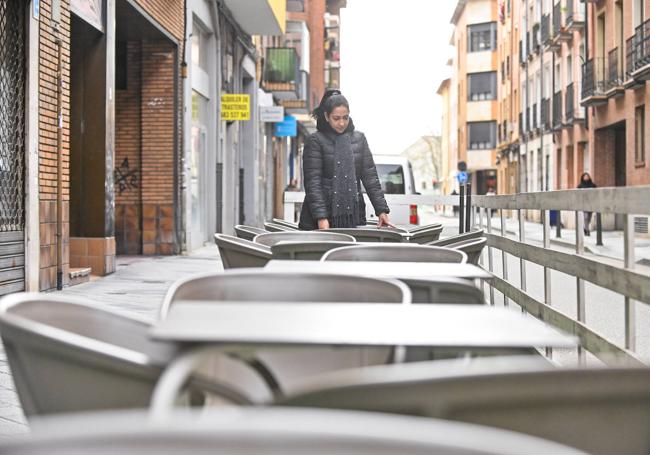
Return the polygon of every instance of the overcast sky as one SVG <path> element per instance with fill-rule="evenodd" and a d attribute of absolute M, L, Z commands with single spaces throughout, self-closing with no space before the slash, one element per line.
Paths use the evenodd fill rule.
<path fill-rule="evenodd" d="M 449 43 L 452 27 L 449 23 L 457 0 L 347 0 L 347 7 L 341 10 L 341 80 L 342 90 L 351 104 L 351 114 L 357 128 L 366 134 L 373 154 L 399 154 L 423 135 L 439 133 L 441 121 L 440 103 L 436 91 L 440 83 L 449 73 L 445 64 L 451 53 Z"/>

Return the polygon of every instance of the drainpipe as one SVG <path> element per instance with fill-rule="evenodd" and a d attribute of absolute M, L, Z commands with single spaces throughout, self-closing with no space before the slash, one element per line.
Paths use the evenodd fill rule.
<path fill-rule="evenodd" d="M 584 41 L 585 45 L 585 58 L 588 62 L 589 58 L 589 3 L 585 3 L 585 37 Z M 585 111 L 585 128 L 589 131 L 589 116 Z M 581 90 L 584 82 L 581 76 Z M 591 109 L 593 115 L 593 109 Z M 593 7 L 592 10 L 593 13 Z"/>
<path fill-rule="evenodd" d="M 62 59 L 63 49 L 58 22 L 54 27 L 55 43 L 57 47 L 57 106 L 56 110 L 57 114 L 57 199 L 56 208 L 57 206 L 56 222 L 56 274 L 57 290 L 62 290 L 63 286 L 63 155 L 63 124 L 62 101 L 63 72 L 62 63 Z"/>
<path fill-rule="evenodd" d="M 540 96 L 538 101 L 539 111 L 539 115 L 538 119 L 542 121 L 542 107 L 544 91 L 544 43 L 542 43 L 542 11 L 544 8 L 544 2 L 540 1 L 539 4 L 539 34 L 540 32 L 539 41 L 539 92 Z M 542 156 L 542 168 L 536 171 L 542 173 L 542 186 L 541 190 L 544 191 L 544 163 L 546 163 L 544 147 L 544 125 L 542 125 L 541 132 L 539 136 L 539 149 Z M 551 104 L 550 98 L 549 100 L 548 104 Z M 539 160 L 537 160 L 538 164 Z M 546 172 L 548 172 L 547 168 Z"/>
<path fill-rule="evenodd" d="M 219 182 L 218 177 L 219 172 L 218 168 L 220 161 L 223 162 L 221 155 L 222 138 L 223 130 L 223 123 L 221 120 L 221 105 L 220 101 L 222 88 L 222 40 L 220 18 L 220 14 L 218 4 L 219 0 L 212 0 L 210 3 L 210 12 L 211 18 L 214 28 L 216 40 L 216 78 L 215 82 L 216 90 L 215 97 L 217 98 L 216 103 L 217 108 L 216 111 L 216 152 L 214 173 L 216 192 L 214 195 L 215 217 L 215 230 L 219 231 L 223 231 L 223 223 L 219 222 L 223 214 L 219 213 L 219 198 L 221 193 L 223 193 L 223 178 L 222 176 L 221 186 L 218 186 Z"/>
<path fill-rule="evenodd" d="M 184 112 L 187 101 L 184 96 L 184 88 L 185 82 L 188 76 L 187 59 L 187 13 L 188 9 L 187 0 L 184 1 L 183 34 L 183 53 L 181 57 L 180 74 L 183 86 L 181 99 L 183 100 L 183 115 L 180 116 L 180 124 L 181 138 L 175 140 L 175 161 L 178 167 L 175 171 L 176 189 L 174 193 L 175 202 L 178 208 L 175 212 L 175 225 L 177 228 L 176 239 L 181 255 L 187 251 L 187 238 L 185 208 L 185 200 L 187 188 L 184 169 L 185 165 L 184 147 L 185 139 L 185 117 Z M 175 97 L 178 97 L 179 88 L 175 86 Z M 174 128 L 177 133 L 179 128 Z"/>

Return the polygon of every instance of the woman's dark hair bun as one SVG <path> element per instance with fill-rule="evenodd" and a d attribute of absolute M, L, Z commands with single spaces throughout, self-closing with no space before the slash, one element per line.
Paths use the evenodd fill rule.
<path fill-rule="evenodd" d="M 338 89 L 328 89 L 323 96 L 318 107 L 315 108 L 312 113 L 312 117 L 317 121 L 317 129 L 322 130 L 327 122 L 325 116 L 333 111 L 333 109 L 340 106 L 344 106 L 349 109 L 349 104 L 347 100 Z"/>

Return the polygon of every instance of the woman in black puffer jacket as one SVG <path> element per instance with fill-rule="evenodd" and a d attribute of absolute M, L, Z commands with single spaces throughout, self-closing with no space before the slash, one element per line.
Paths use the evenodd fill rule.
<path fill-rule="evenodd" d="M 361 189 L 362 182 L 378 217 L 378 227 L 390 226 L 388 217 L 389 209 L 385 200 L 372 155 L 364 134 L 355 130 L 353 123 L 349 116 L 349 104 L 339 90 L 328 90 L 313 114 L 317 121 L 317 132 L 310 135 L 305 144 L 303 155 L 303 172 L 306 195 L 302 207 L 299 226 L 304 230 L 356 227 L 366 225 L 365 205 Z"/>

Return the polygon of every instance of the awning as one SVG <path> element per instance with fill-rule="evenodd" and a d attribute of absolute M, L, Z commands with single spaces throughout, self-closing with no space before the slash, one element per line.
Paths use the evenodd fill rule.
<path fill-rule="evenodd" d="M 225 5 L 231 12 L 235 20 L 242 28 L 247 33 L 251 35 L 280 35 L 284 34 L 286 25 L 286 0 L 224 0 Z"/>

